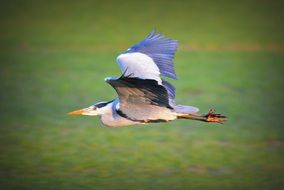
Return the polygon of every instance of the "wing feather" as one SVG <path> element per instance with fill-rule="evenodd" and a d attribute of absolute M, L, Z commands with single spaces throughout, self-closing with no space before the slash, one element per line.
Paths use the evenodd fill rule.
<path fill-rule="evenodd" d="M 152 79 L 158 81 L 160 85 L 161 83 L 160 75 L 172 78 L 176 78 L 173 61 L 177 47 L 177 41 L 166 37 L 159 33 L 153 30 L 144 40 L 138 43 L 131 47 L 124 53 L 118 56 L 117 61 L 123 73 L 127 68 L 129 73 L 133 73 L 135 77 L 143 79 Z"/>
<path fill-rule="evenodd" d="M 162 84 L 166 89 L 168 93 L 169 99 L 169 103 L 171 106 L 175 106 L 175 97 L 176 91 L 174 86 L 168 82 L 164 80 L 162 80 Z"/>
<path fill-rule="evenodd" d="M 163 85 L 159 85 L 157 81 L 149 79 L 130 78 L 130 77 L 121 76 L 121 77 L 116 79 L 110 78 L 106 79 L 106 82 L 110 84 L 116 91 L 119 97 L 119 111 L 125 115 L 129 118 L 133 120 L 153 120 L 161 118 L 161 114 L 170 112 L 168 111 L 173 109 L 169 102 L 169 97 L 167 89 Z"/>

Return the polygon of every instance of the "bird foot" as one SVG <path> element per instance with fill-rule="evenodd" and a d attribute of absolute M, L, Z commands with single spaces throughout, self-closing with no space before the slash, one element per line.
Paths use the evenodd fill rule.
<path fill-rule="evenodd" d="M 218 113 L 215 113 L 217 112 L 213 109 L 210 109 L 208 113 L 203 115 L 206 119 L 206 122 L 214 122 L 219 123 L 223 123 L 228 119 L 226 119 L 227 117 Z"/>

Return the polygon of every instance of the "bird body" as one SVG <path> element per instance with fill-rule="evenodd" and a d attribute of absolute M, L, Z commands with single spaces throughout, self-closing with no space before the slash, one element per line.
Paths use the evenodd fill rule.
<path fill-rule="evenodd" d="M 141 120 L 138 121 L 132 120 L 124 116 L 119 110 L 119 101 L 120 100 L 116 99 L 111 102 L 108 103 L 104 108 L 100 109 L 100 117 L 103 124 L 110 127 L 116 127 L 132 125 L 139 124 L 144 124 L 148 123 L 152 121 L 152 122 L 159 119 L 156 118 L 160 118 L 160 120 L 172 120 L 176 119 L 176 117 L 173 112 L 172 112 L 169 110 L 158 110 L 155 115 L 151 118 L 152 117 L 147 118 L 150 120 L 146 121 L 148 120 L 141 121 Z"/>
<path fill-rule="evenodd" d="M 100 102 L 89 107 L 68 113 L 74 115 L 100 115 L 102 123 L 107 126 L 112 127 L 126 126 L 130 125 L 151 123 L 171 121 L 177 119 L 190 119 L 208 122 L 216 122 L 221 123 L 225 121 L 225 116 L 218 114 L 211 110 L 206 114 L 196 114 L 200 110 L 194 106 L 177 105 L 175 99 L 175 87 L 168 82 L 161 78 L 161 75 L 167 77 L 175 79 L 176 75 L 173 66 L 173 61 L 177 46 L 177 42 L 164 36 L 159 33 L 152 31 L 144 40 L 128 49 L 123 53 L 117 57 L 117 62 L 122 72 L 122 76 L 118 78 L 108 77 L 104 80 L 115 89 L 119 98 L 106 102 Z"/>

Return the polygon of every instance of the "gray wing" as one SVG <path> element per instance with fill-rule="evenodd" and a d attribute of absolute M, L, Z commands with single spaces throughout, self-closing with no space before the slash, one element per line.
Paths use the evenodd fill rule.
<path fill-rule="evenodd" d="M 157 120 L 164 117 L 160 115 L 164 112 L 169 112 L 172 108 L 169 102 L 169 95 L 167 89 L 163 85 L 159 85 L 157 81 L 149 79 L 142 79 L 130 77 L 121 76 L 121 77 L 117 79 L 111 78 L 107 78 L 106 81 L 108 83 L 115 89 L 119 97 L 119 105 L 116 109 L 124 116 L 132 120 L 146 121 L 151 120 Z"/>
<path fill-rule="evenodd" d="M 135 77 L 143 79 L 152 79 L 158 81 L 159 85 L 162 82 L 160 76 L 161 75 L 172 78 L 177 78 L 174 69 L 174 65 L 173 61 L 177 47 L 177 41 L 170 39 L 155 31 L 152 31 L 144 40 L 140 42 L 129 48 L 126 52 L 122 54 L 117 57 L 117 61 L 123 73 L 127 74 L 125 75 L 131 74 Z"/>

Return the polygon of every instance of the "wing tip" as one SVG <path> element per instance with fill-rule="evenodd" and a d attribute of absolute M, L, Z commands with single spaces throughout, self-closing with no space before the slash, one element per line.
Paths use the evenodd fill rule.
<path fill-rule="evenodd" d="M 162 33 L 157 31 L 155 27 L 154 29 L 152 29 L 150 33 L 146 36 L 146 38 L 138 43 L 134 45 L 126 50 L 127 53 L 132 52 L 134 52 L 141 48 L 141 46 L 142 46 L 146 45 L 144 43 L 149 40 L 153 42 L 162 41 L 166 42 L 170 44 L 171 44 L 171 48 L 174 53 L 177 49 L 178 45 L 178 41 L 174 39 L 167 37 Z"/>
<path fill-rule="evenodd" d="M 163 37 L 161 36 L 165 37 L 165 35 L 157 30 L 156 28 L 153 28 L 150 32 L 147 37 L 156 36 L 160 36 Z M 166 38 L 167 38 L 167 37 L 166 36 Z"/>
<path fill-rule="evenodd" d="M 176 49 L 178 45 L 178 41 L 174 39 L 172 39 L 168 37 L 167 37 L 162 33 L 157 31 L 156 28 L 152 29 L 151 31 L 145 39 L 156 39 L 154 38 L 168 40 L 173 42 L 175 46 Z"/>
<path fill-rule="evenodd" d="M 171 72 L 163 72 L 161 73 L 162 75 L 173 79 L 177 79 L 177 77 L 175 71 Z"/>

